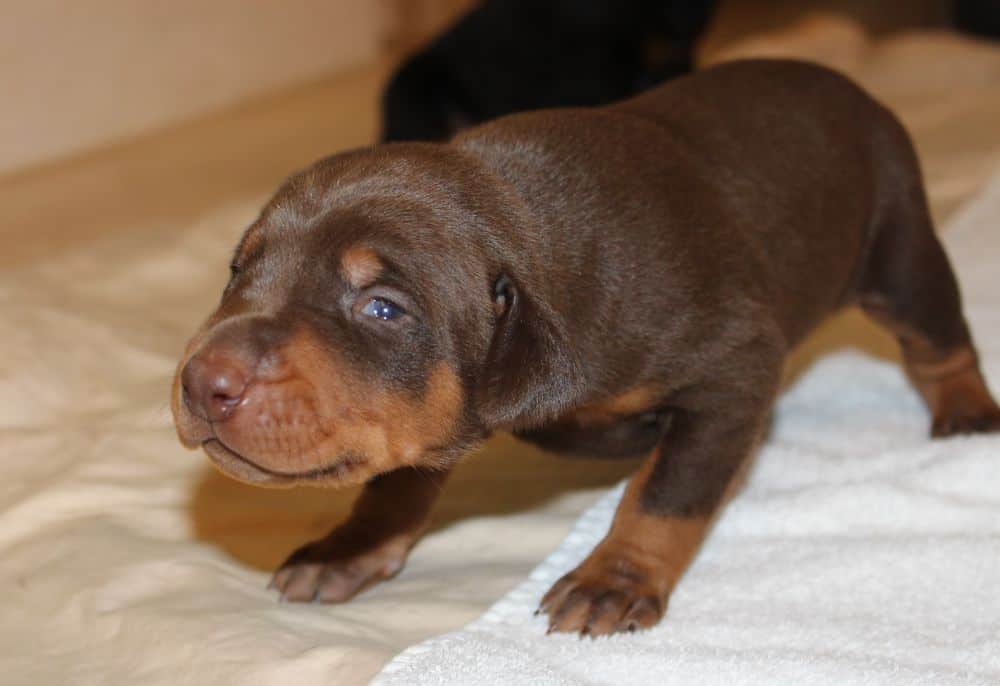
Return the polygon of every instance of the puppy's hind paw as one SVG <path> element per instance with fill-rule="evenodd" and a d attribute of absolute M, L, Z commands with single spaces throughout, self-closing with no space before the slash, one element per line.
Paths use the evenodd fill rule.
<path fill-rule="evenodd" d="M 994 405 L 992 409 L 986 407 L 984 411 L 976 412 L 950 414 L 934 418 L 931 431 L 932 437 L 939 438 L 962 434 L 985 433 L 1000 432 L 1000 411 Z"/>
<path fill-rule="evenodd" d="M 1000 410 L 990 393 L 978 368 L 972 366 L 967 369 L 931 383 L 925 383 L 921 389 L 931 408 L 933 417 L 931 431 L 931 435 L 936 438 L 962 434 L 1000 432 Z"/>

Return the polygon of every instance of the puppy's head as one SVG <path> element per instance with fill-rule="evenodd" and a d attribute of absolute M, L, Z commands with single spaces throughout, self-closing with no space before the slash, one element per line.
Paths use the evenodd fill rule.
<path fill-rule="evenodd" d="M 559 396 L 549 388 L 559 366 L 561 330 L 544 303 L 533 302 L 511 272 L 531 270 L 513 266 L 521 249 L 508 245 L 509 215 L 491 180 L 461 155 L 438 146 L 410 144 L 340 155 L 321 162 L 286 182 L 246 232 L 237 248 L 221 303 L 189 343 L 174 378 L 172 408 L 180 440 L 189 447 L 203 446 L 217 466 L 236 479 L 271 486 L 350 484 L 402 466 L 444 466 L 498 425 L 545 413 Z"/>

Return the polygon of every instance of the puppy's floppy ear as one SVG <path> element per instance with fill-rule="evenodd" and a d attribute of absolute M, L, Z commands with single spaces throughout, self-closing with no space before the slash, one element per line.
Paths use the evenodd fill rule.
<path fill-rule="evenodd" d="M 494 298 L 497 321 L 491 345 L 476 388 L 476 402 L 481 420 L 490 428 L 505 425 L 531 425 L 556 416 L 576 395 L 580 381 L 575 356 L 569 346 L 564 326 L 557 315 L 544 303 L 535 300 L 505 274 L 495 281 Z"/>

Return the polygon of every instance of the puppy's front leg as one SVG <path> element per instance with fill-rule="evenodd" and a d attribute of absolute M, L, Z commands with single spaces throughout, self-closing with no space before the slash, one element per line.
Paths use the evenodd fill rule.
<path fill-rule="evenodd" d="M 427 524 L 432 506 L 437 499 L 449 471 L 402 468 L 374 478 L 366 484 L 348 519 L 323 538 L 308 544 L 295 551 L 274 575 L 270 586 L 280 591 L 283 600 L 305 602 L 341 602 L 347 600 L 372 583 L 391 577 L 401 569 L 409 551 Z"/>
<path fill-rule="evenodd" d="M 550 614 L 550 631 L 578 632 L 582 635 L 599 635 L 650 627 L 660 619 L 666 608 L 667 598 L 701 543 L 712 515 L 742 461 L 749 454 L 763 428 L 775 391 L 777 373 L 748 393 L 706 392 L 691 406 L 676 410 L 666 435 L 629 482 L 614 517 L 609 533 L 579 566 L 559 580 L 543 598 L 540 609 Z"/>

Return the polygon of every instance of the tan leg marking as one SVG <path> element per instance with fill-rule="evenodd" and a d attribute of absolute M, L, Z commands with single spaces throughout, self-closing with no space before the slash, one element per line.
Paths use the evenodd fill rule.
<path fill-rule="evenodd" d="M 963 348 L 944 355 L 932 356 L 925 351 L 919 356 L 911 354 L 906 356 L 906 369 L 912 382 L 924 399 L 932 415 L 932 436 L 941 437 L 964 433 L 1000 431 L 1000 410 L 990 394 L 978 365 L 977 356 L 972 348 Z"/>
<path fill-rule="evenodd" d="M 877 297 L 861 302 L 865 312 L 875 320 L 895 333 L 902 348 L 905 370 L 915 388 L 919 391 L 932 415 L 931 436 L 943 437 L 957 434 L 1000 431 L 1000 410 L 991 395 L 980 370 L 976 351 L 970 344 L 948 350 L 934 345 L 923 333 L 911 326 L 897 321 L 889 315 L 887 306 Z"/>
<path fill-rule="evenodd" d="M 560 579 L 542 599 L 540 610 L 549 613 L 550 631 L 571 632 L 594 636 L 651 627 L 659 621 L 666 609 L 668 595 L 684 572 L 704 537 L 708 524 L 708 517 L 657 516 L 644 513 L 639 498 L 661 451 L 658 447 L 629 482 L 617 510 L 609 533 L 577 568 Z"/>

